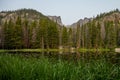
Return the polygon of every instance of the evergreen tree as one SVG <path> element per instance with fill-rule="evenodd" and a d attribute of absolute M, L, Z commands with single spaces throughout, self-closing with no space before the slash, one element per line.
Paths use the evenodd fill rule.
<path fill-rule="evenodd" d="M 62 44 L 63 46 L 67 46 L 68 44 L 68 35 L 67 28 L 65 27 L 63 27 L 62 36 Z"/>
<path fill-rule="evenodd" d="M 32 22 L 31 25 L 29 29 L 29 37 L 30 41 L 29 39 L 30 43 L 30 48 L 39 48 L 37 41 L 37 21 L 36 20 Z M 39 34 L 38 33 L 38 35 L 39 35 Z"/>
<path fill-rule="evenodd" d="M 47 36 L 47 25 L 48 27 L 46 19 L 41 19 L 39 22 L 39 27 L 38 31 L 39 29 L 37 36 L 37 43 L 38 41 L 40 45 L 40 49 L 41 47 L 43 49 L 48 47 L 48 45 L 47 41 L 48 43 L 47 39 L 48 41 Z"/>
<path fill-rule="evenodd" d="M 23 38 L 24 42 L 23 40 L 24 44 L 24 48 L 29 48 L 29 29 L 28 20 L 26 18 L 23 23 Z"/>
<path fill-rule="evenodd" d="M 117 47 L 116 46 L 116 33 L 114 25 L 113 27 L 113 22 L 107 21 L 109 22 L 105 22 L 105 28 L 106 32 L 105 41 L 106 47 L 111 48 Z"/>
<path fill-rule="evenodd" d="M 88 33 L 87 38 L 88 36 L 87 41 L 88 46 L 87 44 L 88 49 L 89 48 L 92 48 L 92 27 L 91 23 L 89 23 L 87 24 L 88 28 Z"/>
<path fill-rule="evenodd" d="M 96 48 L 101 47 L 103 47 L 103 41 L 101 35 L 101 26 L 99 22 L 97 24 L 97 28 L 96 33 L 97 31 L 96 35 L 97 33 L 96 38 Z"/>
<path fill-rule="evenodd" d="M 73 45 L 73 33 L 71 28 L 69 28 L 69 30 L 68 35 L 69 33 L 68 39 L 68 43 L 69 47 L 72 47 Z"/>
<path fill-rule="evenodd" d="M 81 28 L 79 23 L 78 22 L 77 26 L 76 39 L 76 47 L 79 48 L 81 47 Z"/>
<path fill-rule="evenodd" d="M 49 27 L 48 25 L 48 34 L 47 39 L 48 37 L 48 43 L 50 48 L 58 48 L 59 42 L 59 35 L 58 30 L 56 25 L 58 24 L 52 23 L 51 23 Z"/>
<path fill-rule="evenodd" d="M 17 49 L 18 48 L 22 48 L 23 46 L 23 42 L 22 29 L 22 25 L 21 18 L 19 16 L 16 21 L 16 23 L 13 30 L 15 31 L 13 31 L 14 33 L 12 37 L 14 38 L 14 42 L 13 40 L 14 43 L 14 47 Z"/>
<path fill-rule="evenodd" d="M 11 18 L 7 24 L 7 21 L 5 22 L 4 27 L 4 36 L 5 34 L 4 39 L 4 48 L 9 49 L 13 49 L 14 47 L 13 48 L 14 44 L 14 39 L 13 34 L 15 34 L 13 30 L 14 23 L 13 25 L 13 23 Z"/>

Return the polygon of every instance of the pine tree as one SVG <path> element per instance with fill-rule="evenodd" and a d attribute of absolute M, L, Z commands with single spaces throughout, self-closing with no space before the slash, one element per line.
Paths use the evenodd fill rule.
<path fill-rule="evenodd" d="M 63 27 L 62 36 L 62 44 L 63 46 L 67 46 L 68 44 L 68 35 L 67 28 L 65 27 Z"/>
<path fill-rule="evenodd" d="M 96 48 L 100 47 L 102 43 L 101 34 L 101 27 L 99 22 L 97 22 L 96 31 L 96 46 L 95 44 Z"/>
<path fill-rule="evenodd" d="M 79 48 L 81 47 L 81 28 L 79 23 L 78 22 L 77 26 L 76 39 L 76 47 Z"/>
<path fill-rule="evenodd" d="M 9 49 L 13 49 L 14 47 L 13 48 L 14 44 L 14 41 L 13 34 L 15 34 L 13 30 L 14 23 L 13 25 L 13 23 L 11 18 L 7 24 L 7 20 L 5 23 L 4 26 L 4 36 L 5 34 L 4 39 L 4 48 Z"/>
<path fill-rule="evenodd" d="M 48 35 L 47 37 L 48 39 L 48 43 L 50 48 L 58 48 L 59 42 L 59 35 L 58 30 L 56 25 L 58 24 L 52 23 L 48 26 L 48 33 L 47 31 Z"/>
<path fill-rule="evenodd" d="M 41 48 L 43 49 L 48 47 L 48 43 L 46 42 L 48 42 L 47 35 L 47 25 L 48 27 L 47 20 L 45 19 L 41 19 L 39 22 L 39 27 L 37 35 L 37 42 L 39 42 Z"/>
<path fill-rule="evenodd" d="M 92 27 L 91 23 L 89 23 L 87 24 L 88 28 L 88 32 L 87 39 L 87 45 L 88 43 L 87 48 L 92 48 Z"/>
<path fill-rule="evenodd" d="M 105 41 L 106 47 L 111 48 L 117 47 L 116 46 L 116 33 L 114 25 L 113 27 L 113 22 L 107 21 L 109 22 L 105 22 L 105 28 L 106 32 Z"/>
<path fill-rule="evenodd" d="M 69 33 L 68 39 L 68 43 L 69 47 L 72 47 L 73 45 L 73 35 L 72 37 L 73 33 L 71 28 L 69 28 L 68 35 Z"/>
<path fill-rule="evenodd" d="M 24 41 L 23 40 L 24 44 L 24 48 L 29 48 L 29 29 L 28 20 L 26 18 L 23 23 L 23 31 L 22 29 L 23 33 L 23 39 Z"/>
<path fill-rule="evenodd" d="M 22 25 L 21 18 L 19 16 L 16 21 L 16 23 L 13 30 L 14 30 L 14 33 L 12 37 L 14 38 L 14 42 L 13 40 L 14 44 L 14 46 L 17 50 L 17 48 L 22 48 L 23 47 L 23 43 L 22 30 Z"/>
<path fill-rule="evenodd" d="M 32 22 L 29 28 L 29 38 L 30 40 L 29 39 L 30 44 L 30 48 L 39 48 L 37 41 L 37 21 L 36 20 Z"/>

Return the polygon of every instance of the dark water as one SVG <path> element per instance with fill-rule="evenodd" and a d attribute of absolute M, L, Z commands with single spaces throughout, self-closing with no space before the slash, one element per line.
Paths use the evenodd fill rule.
<path fill-rule="evenodd" d="M 60 60 L 70 61 L 76 61 L 74 62 L 81 60 L 87 62 L 91 61 L 89 60 L 93 60 L 106 59 L 104 60 L 111 62 L 109 63 L 118 64 L 120 65 L 120 53 L 110 52 L 72 52 L 74 53 L 68 52 L 9 52 L 6 54 L 19 55 L 23 57 L 29 58 L 33 57 L 36 58 L 40 58 L 42 56 L 53 59 L 58 60 L 62 59 Z"/>

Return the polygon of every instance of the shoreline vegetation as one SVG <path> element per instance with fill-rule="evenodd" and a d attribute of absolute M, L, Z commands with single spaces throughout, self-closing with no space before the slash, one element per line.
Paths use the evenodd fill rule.
<path fill-rule="evenodd" d="M 30 57 L 31 58 L 22 57 L 18 55 L 2 54 L 0 54 L 0 80 L 119 80 L 120 78 L 120 66 L 116 64 L 110 63 L 108 59 L 107 61 L 105 57 L 98 58 L 95 60 L 91 58 L 91 59 L 84 60 L 82 57 L 80 60 L 76 61 L 70 60 L 72 61 L 67 61 L 60 59 L 59 60 L 43 57 L 45 56 L 38 57 L 40 58 L 36 58 Z"/>
<path fill-rule="evenodd" d="M 105 50 L 104 48 L 94 49 L 95 48 L 91 49 L 81 48 L 77 49 L 73 48 L 75 49 L 71 48 L 67 48 L 65 49 L 0 49 L 0 52 L 106 52 L 111 51 L 111 49 L 106 48 Z M 113 51 L 114 50 L 112 50 L 112 51 Z"/>

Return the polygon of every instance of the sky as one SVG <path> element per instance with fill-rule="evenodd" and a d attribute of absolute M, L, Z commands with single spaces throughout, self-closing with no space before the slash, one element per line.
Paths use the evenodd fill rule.
<path fill-rule="evenodd" d="M 0 11 L 13 10 L 15 10 L 23 8 L 27 8 L 34 9 L 40 12 L 45 15 L 57 16 L 61 16 L 61 17 L 63 24 L 68 25 L 72 24 L 72 23 L 76 22 L 80 19 L 84 19 L 85 17 L 92 18 L 90 17 L 95 17 L 96 15 L 101 13 L 108 12 L 117 8 L 120 10 L 120 0 L 0 0 Z"/>

